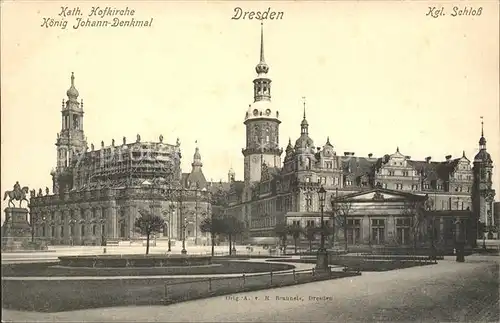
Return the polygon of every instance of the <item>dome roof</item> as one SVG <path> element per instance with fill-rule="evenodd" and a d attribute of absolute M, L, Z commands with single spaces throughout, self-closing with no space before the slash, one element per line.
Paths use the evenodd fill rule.
<path fill-rule="evenodd" d="M 474 158 L 475 161 L 492 162 L 491 155 L 485 150 L 487 149 L 481 149 L 476 155 Z"/>
<path fill-rule="evenodd" d="M 312 148 L 314 147 L 314 143 L 312 139 L 309 136 L 305 134 L 303 134 L 296 140 L 294 149 L 301 149 Z"/>
<path fill-rule="evenodd" d="M 74 85 L 74 81 L 75 77 L 74 78 L 74 74 L 72 71 L 71 80 L 71 87 L 68 89 L 66 93 L 69 99 L 73 99 L 75 100 L 78 98 L 79 94 L 78 90 L 76 89 Z"/>
<path fill-rule="evenodd" d="M 256 102 L 255 102 L 249 106 L 246 115 L 245 120 L 252 119 L 262 118 L 273 119 L 279 119 L 279 112 L 273 108 L 271 101 L 267 100 L 261 100 Z"/>
<path fill-rule="evenodd" d="M 193 159 L 194 159 L 197 160 L 195 159 L 201 160 L 201 155 L 199 151 L 199 149 L 197 146 L 195 149 L 195 154 L 194 152 Z"/>
<path fill-rule="evenodd" d="M 266 63 L 261 61 L 257 64 L 255 69 L 258 74 L 267 74 L 269 70 L 269 66 Z"/>
<path fill-rule="evenodd" d="M 481 136 L 480 140 L 479 141 L 479 145 L 482 146 L 486 145 L 486 140 L 484 136 Z"/>
<path fill-rule="evenodd" d="M 307 127 L 308 125 L 308 123 L 306 119 L 304 117 L 301 123 L 301 127 Z"/>

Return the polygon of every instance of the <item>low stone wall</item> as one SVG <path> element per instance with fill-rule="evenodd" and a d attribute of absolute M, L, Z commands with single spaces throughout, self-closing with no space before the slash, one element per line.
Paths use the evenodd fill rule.
<path fill-rule="evenodd" d="M 78 267 L 89 267 L 93 268 L 97 267 L 110 268 L 137 267 L 169 267 L 192 266 L 204 266 L 212 264 L 212 256 L 182 255 L 95 255 L 93 256 L 63 256 L 59 257 L 59 266 Z"/>

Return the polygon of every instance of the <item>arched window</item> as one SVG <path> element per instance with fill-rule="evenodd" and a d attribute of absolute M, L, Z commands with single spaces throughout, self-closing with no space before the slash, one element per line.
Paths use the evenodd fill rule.
<path fill-rule="evenodd" d="M 62 239 L 64 236 L 64 226 L 61 226 L 61 234 L 60 235 Z"/>
<path fill-rule="evenodd" d="M 82 237 L 85 236 L 85 225 L 81 225 L 81 235 Z"/>
<path fill-rule="evenodd" d="M 311 164 L 312 166 L 311 160 L 310 158 L 306 158 L 306 169 L 311 169 Z"/>
<path fill-rule="evenodd" d="M 74 225 L 70 225 L 70 235 L 73 236 L 74 234 Z"/>
<path fill-rule="evenodd" d="M 92 228 L 92 234 L 95 235 L 96 235 L 96 225 L 93 225 Z"/>
<path fill-rule="evenodd" d="M 52 226 L 50 227 L 51 231 L 51 236 L 54 237 L 55 237 L 55 233 L 56 233 L 55 227 Z"/>
<path fill-rule="evenodd" d="M 45 237 L 46 235 L 46 228 L 44 224 L 42 227 L 42 236 Z"/>
<path fill-rule="evenodd" d="M 106 231 L 105 230 L 105 226 L 104 223 L 101 227 L 101 233 L 104 237 Z"/>

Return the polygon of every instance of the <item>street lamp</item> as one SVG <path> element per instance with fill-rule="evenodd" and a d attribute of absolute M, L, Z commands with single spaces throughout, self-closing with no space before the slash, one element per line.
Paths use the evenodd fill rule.
<path fill-rule="evenodd" d="M 34 243 L 35 231 L 35 217 L 32 213 L 30 216 L 31 234 L 31 242 Z"/>
<path fill-rule="evenodd" d="M 70 239 L 70 245 L 73 246 L 73 241 L 74 229 L 74 225 L 76 222 L 76 220 L 72 218 L 68 221 L 69 225 L 70 233 L 69 231 Z"/>
<path fill-rule="evenodd" d="M 171 252 L 171 244 L 172 226 L 172 218 L 175 213 L 175 211 L 176 210 L 172 209 L 172 212 L 169 213 L 168 231 L 168 252 Z"/>
<path fill-rule="evenodd" d="M 101 239 L 101 246 L 107 246 L 106 231 L 106 227 L 105 222 L 106 224 L 106 219 L 103 217 L 101 217 L 98 221 L 99 225 L 100 223 Z"/>
<path fill-rule="evenodd" d="M 455 240 L 456 260 L 458 262 L 464 262 L 465 260 L 464 250 L 465 244 L 465 240 L 463 236 L 463 231 L 462 220 L 458 218 L 453 222 L 456 226 Z"/>
<path fill-rule="evenodd" d="M 175 206 L 172 204 L 171 204 L 168 211 L 164 211 L 163 214 L 165 214 L 168 216 L 168 220 L 166 220 L 167 224 L 168 224 L 167 228 L 168 234 L 168 252 L 171 252 L 171 242 L 172 228 L 171 230 L 172 222 L 172 216 L 175 215 Z"/>
<path fill-rule="evenodd" d="M 187 225 L 187 218 L 184 218 L 184 221 L 182 225 L 182 248 L 181 253 L 183 254 L 187 254 L 187 250 L 185 248 L 186 229 Z"/>
<path fill-rule="evenodd" d="M 316 266 L 316 270 L 323 271 L 328 271 L 328 260 L 327 253 L 325 248 L 324 223 L 324 209 L 326 197 L 326 191 L 322 185 L 318 191 L 320 208 L 321 216 L 321 240 L 320 247 L 318 250 L 317 261 Z"/>

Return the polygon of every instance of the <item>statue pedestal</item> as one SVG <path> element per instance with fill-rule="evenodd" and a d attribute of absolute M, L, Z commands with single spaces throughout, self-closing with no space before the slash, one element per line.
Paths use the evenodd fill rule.
<path fill-rule="evenodd" d="M 5 221 L 2 227 L 2 250 L 11 250 L 9 251 L 25 249 L 22 245 L 26 246 L 31 240 L 31 227 L 28 221 L 28 210 L 24 208 L 17 208 L 9 207 L 4 210 L 5 214 Z"/>

